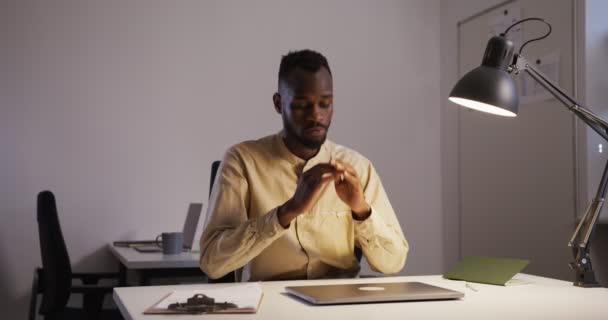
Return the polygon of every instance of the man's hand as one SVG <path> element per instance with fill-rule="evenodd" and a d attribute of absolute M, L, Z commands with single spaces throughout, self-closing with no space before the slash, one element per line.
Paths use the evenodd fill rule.
<path fill-rule="evenodd" d="M 310 210 L 317 200 L 323 188 L 330 182 L 336 178 L 339 174 L 335 167 L 327 163 L 322 164 L 318 164 L 302 174 L 298 180 L 297 187 L 295 192 L 291 199 L 290 199 L 279 208 L 277 214 L 280 224 L 285 228 L 289 227 L 290 222 L 299 215 Z"/>
<path fill-rule="evenodd" d="M 333 166 L 338 173 L 334 178 L 335 188 L 336 192 L 340 199 L 350 207 L 354 218 L 358 220 L 365 220 L 371 213 L 371 208 L 365 200 L 360 182 L 356 172 L 350 164 L 335 159 L 330 160 L 330 165 Z"/>

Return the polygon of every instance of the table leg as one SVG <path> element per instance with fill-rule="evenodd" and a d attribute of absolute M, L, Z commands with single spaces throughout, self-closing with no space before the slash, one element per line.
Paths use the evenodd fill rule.
<path fill-rule="evenodd" d="M 121 263 L 119 263 L 119 285 L 122 286 L 126 286 L 127 284 L 127 270 L 125 266 Z"/>

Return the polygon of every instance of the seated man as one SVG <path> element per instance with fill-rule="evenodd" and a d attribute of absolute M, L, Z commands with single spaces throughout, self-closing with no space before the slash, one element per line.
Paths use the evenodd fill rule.
<path fill-rule="evenodd" d="M 224 156 L 215 181 L 208 210 L 209 220 L 200 240 L 200 267 L 210 278 L 218 278 L 250 263 L 250 281 L 269 280 L 305 279 L 355 276 L 360 268 L 354 253 L 355 246 L 361 248 L 369 264 L 374 270 L 388 274 L 400 272 L 404 265 L 409 247 L 377 173 L 369 160 L 356 152 L 326 139 L 333 112 L 333 89 L 331 72 L 325 57 L 315 51 L 303 50 L 289 53 L 282 58 L 279 71 L 278 92 L 273 95 L 274 108 L 282 117 L 284 131 L 257 140 L 242 142 L 230 148 Z"/>

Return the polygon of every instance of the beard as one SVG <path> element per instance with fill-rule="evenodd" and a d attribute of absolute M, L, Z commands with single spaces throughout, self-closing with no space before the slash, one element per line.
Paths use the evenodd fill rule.
<path fill-rule="evenodd" d="M 331 123 L 324 125 L 320 123 L 316 122 L 310 123 L 306 125 L 303 129 L 305 130 L 309 128 L 316 127 L 322 127 L 325 129 L 325 133 L 319 138 L 308 138 L 303 134 L 299 134 L 293 126 L 287 119 L 283 118 L 283 122 L 284 128 L 287 134 L 292 137 L 296 139 L 299 143 L 308 148 L 317 149 L 321 147 L 325 141 L 327 137 L 327 133 Z"/>

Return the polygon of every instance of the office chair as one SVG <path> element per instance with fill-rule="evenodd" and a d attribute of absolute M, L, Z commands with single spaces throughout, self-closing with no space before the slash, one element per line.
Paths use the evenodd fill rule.
<path fill-rule="evenodd" d="M 50 320 L 61 319 L 123 319 L 118 310 L 102 310 L 104 295 L 112 293 L 113 286 L 103 286 L 97 285 L 100 279 L 119 279 L 118 273 L 72 273 L 71 265 L 59 222 L 54 194 L 49 191 L 43 191 L 38 194 L 37 203 L 37 216 L 42 264 L 42 268 L 37 268 L 34 272 L 29 314 L 29 319 L 34 320 L 36 316 L 37 295 L 42 294 L 42 301 L 38 313 Z M 72 293 L 78 293 L 83 295 L 83 303 L 82 308 L 70 308 L 66 307 L 69 298 Z M 72 285 L 72 279 L 80 279 L 83 285 Z"/>
<path fill-rule="evenodd" d="M 210 198 L 211 194 L 215 178 L 220 165 L 221 161 L 218 160 L 213 162 L 211 168 L 210 182 L 209 189 L 209 196 Z"/>
<path fill-rule="evenodd" d="M 363 255 L 362 249 L 358 248 L 360 247 L 355 246 L 354 251 L 355 256 L 358 262 L 360 263 Z"/>

